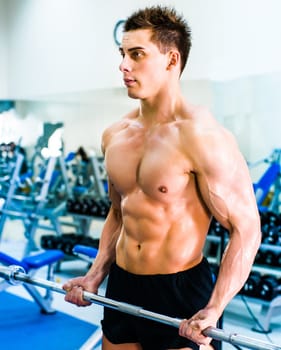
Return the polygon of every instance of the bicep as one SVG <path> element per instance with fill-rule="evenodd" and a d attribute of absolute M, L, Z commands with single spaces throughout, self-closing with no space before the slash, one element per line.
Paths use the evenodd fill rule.
<path fill-rule="evenodd" d="M 242 218 L 246 219 L 255 218 L 257 214 L 256 200 L 254 195 L 252 183 L 246 162 L 235 144 L 231 144 L 223 149 L 216 150 L 216 159 L 210 159 L 209 155 L 205 156 L 202 166 L 198 172 L 197 177 L 199 189 L 204 200 L 212 215 L 225 227 L 230 230 L 234 227 L 243 224 Z"/>

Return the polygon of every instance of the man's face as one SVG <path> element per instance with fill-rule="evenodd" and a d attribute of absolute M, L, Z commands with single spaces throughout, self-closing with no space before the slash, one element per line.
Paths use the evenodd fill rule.
<path fill-rule="evenodd" d="M 151 41 L 151 30 L 144 29 L 125 32 L 120 49 L 120 52 L 123 58 L 119 67 L 121 72 L 123 73 L 123 79 L 128 91 L 128 95 L 133 98 L 146 99 L 156 94 L 166 81 L 167 75 L 168 57 L 168 53 L 164 54 L 160 52 L 158 46 Z"/>

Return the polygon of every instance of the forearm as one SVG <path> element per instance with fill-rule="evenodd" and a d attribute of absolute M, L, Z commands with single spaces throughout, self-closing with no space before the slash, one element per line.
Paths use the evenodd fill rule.
<path fill-rule="evenodd" d="M 119 237 L 122 225 L 122 220 L 119 212 L 111 207 L 111 208 L 107 217 L 104 224 L 100 239 L 98 253 L 91 267 L 87 273 L 87 276 L 91 276 L 95 275 L 97 279 L 101 281 L 105 278 L 109 271 L 111 264 L 115 261 L 116 253 L 116 244 Z"/>
<path fill-rule="evenodd" d="M 232 233 L 223 255 L 220 265 L 219 272 L 213 292 L 207 307 L 214 308 L 220 316 L 227 305 L 236 294 L 240 291 L 247 279 L 251 270 L 254 260 L 256 254 L 260 244 L 260 238 L 261 236 L 259 227 L 256 227 L 255 231 L 249 228 L 247 235 L 242 235 L 238 232 L 234 230 Z"/>
<path fill-rule="evenodd" d="M 99 287 L 108 273 L 111 265 L 114 260 L 116 255 L 115 251 L 116 245 L 122 226 L 122 219 L 119 210 L 115 209 L 111 206 L 110 210 L 105 222 L 101 235 L 98 253 L 91 267 L 85 276 L 81 276 L 70 280 L 62 286 L 67 292 L 65 299 L 67 301 L 80 306 L 90 305 L 90 302 L 84 300 L 82 292 L 84 290 L 94 293 L 97 293 Z"/>

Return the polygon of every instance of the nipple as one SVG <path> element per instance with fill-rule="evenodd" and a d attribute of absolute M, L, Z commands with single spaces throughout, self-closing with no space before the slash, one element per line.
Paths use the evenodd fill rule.
<path fill-rule="evenodd" d="M 168 191 L 167 187 L 163 186 L 161 186 L 157 189 L 162 193 L 167 193 Z"/>

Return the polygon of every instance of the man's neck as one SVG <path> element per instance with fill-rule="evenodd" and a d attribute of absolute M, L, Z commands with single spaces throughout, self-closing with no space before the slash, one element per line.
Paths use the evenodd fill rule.
<path fill-rule="evenodd" d="M 164 123 L 169 121 L 175 118 L 175 112 L 177 108 L 173 106 L 170 105 L 168 109 L 164 107 L 166 106 L 161 107 L 144 103 L 141 103 L 141 105 L 139 109 L 139 117 L 143 119 L 149 124 L 153 124 Z"/>
<path fill-rule="evenodd" d="M 168 93 L 162 94 L 146 99 L 140 100 L 140 104 L 139 113 L 140 117 L 145 119 L 149 123 L 153 124 L 158 123 L 163 123 L 171 121 L 176 119 L 176 117 L 182 109 L 184 102 L 183 97 L 179 89 L 176 91 L 172 91 L 168 89 Z"/>

